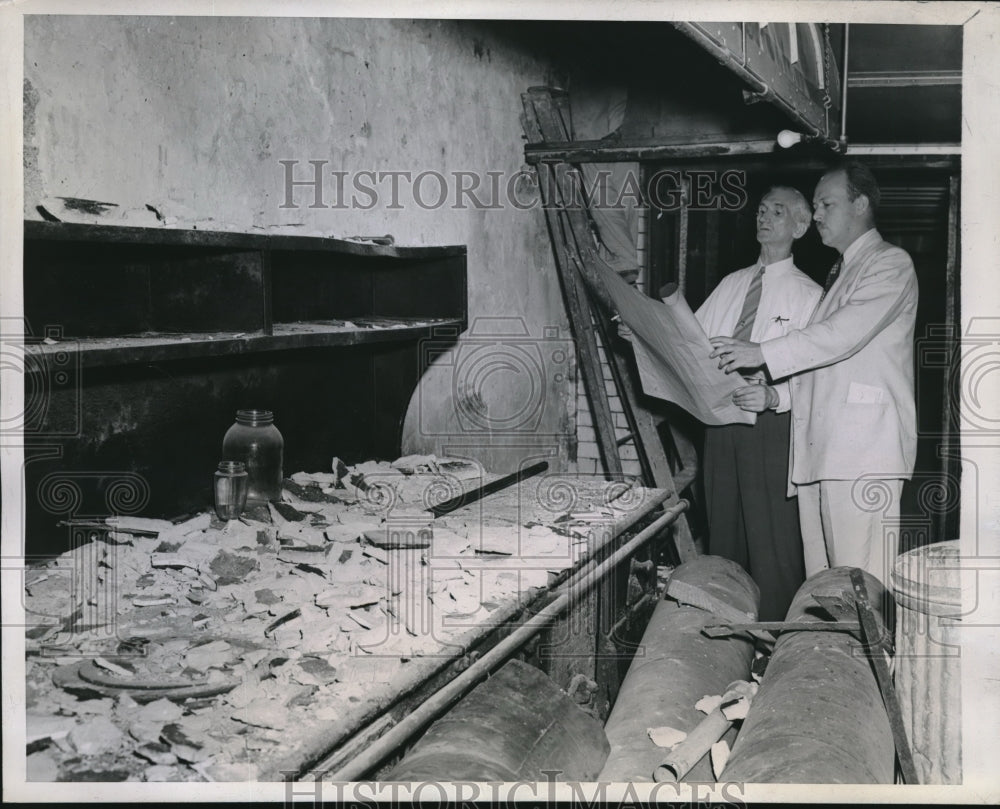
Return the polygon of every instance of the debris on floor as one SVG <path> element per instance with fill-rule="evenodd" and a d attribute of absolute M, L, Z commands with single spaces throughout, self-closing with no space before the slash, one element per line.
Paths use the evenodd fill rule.
<path fill-rule="evenodd" d="M 574 502 L 576 513 L 553 511 L 529 524 L 480 508 L 468 519 L 457 512 L 433 521 L 425 509 L 483 483 L 485 474 L 479 465 L 461 459 L 407 456 L 392 463 L 368 462 L 351 467 L 335 459 L 332 473 L 297 473 L 285 482 L 282 501 L 224 524 L 207 512 L 180 523 L 136 517 L 110 517 L 94 540 L 26 572 L 25 605 L 33 624 L 26 632 L 29 778 L 35 780 L 125 780 L 198 781 L 254 778 L 254 761 L 279 747 L 290 732 L 299 737 L 361 710 L 417 656 L 459 652 L 466 637 L 478 636 L 503 603 L 511 611 L 548 585 L 551 576 L 574 566 L 594 545 L 594 513 L 607 522 L 620 515 L 604 500 Z"/>

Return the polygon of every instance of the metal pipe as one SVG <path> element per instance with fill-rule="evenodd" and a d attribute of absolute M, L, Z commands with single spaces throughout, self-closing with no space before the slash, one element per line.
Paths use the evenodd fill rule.
<path fill-rule="evenodd" d="M 892 732 L 875 675 L 859 641 L 847 633 L 802 631 L 781 634 L 721 779 L 753 783 L 894 783 L 894 748 Z M 815 614 L 822 604 L 815 598 L 833 594 L 847 605 L 854 602 L 848 568 L 835 568 L 815 574 L 801 586 L 788 610 L 788 621 L 823 621 L 823 616 Z M 884 603 L 885 591 L 876 579 L 865 573 L 865 582 L 874 608 Z"/>
<path fill-rule="evenodd" d="M 631 162 L 698 159 L 709 158 L 717 159 L 747 155 L 771 154 L 774 150 L 774 139 L 738 140 L 706 140 L 692 136 L 690 140 L 681 142 L 664 139 L 639 139 L 628 141 L 618 141 L 613 144 L 598 140 L 532 144 L 526 145 L 524 149 L 525 161 L 531 165 L 561 162 L 583 163 L 596 162 Z"/>
<path fill-rule="evenodd" d="M 948 344 L 948 359 L 950 368 L 958 368 L 961 364 L 955 361 L 959 353 L 956 298 L 958 282 L 959 190 L 959 176 L 953 173 L 949 178 L 949 199 L 947 249 L 945 272 L 945 333 Z M 953 376 L 949 373 L 945 375 L 942 397 L 941 432 L 942 437 L 940 446 L 942 491 L 947 492 L 955 462 L 952 449 L 957 426 L 954 422 L 954 405 L 952 399 Z M 948 510 L 940 507 L 935 514 L 936 539 L 943 540 L 947 533 L 948 523 Z"/>
<path fill-rule="evenodd" d="M 433 514 L 435 518 L 456 510 L 489 495 L 502 490 L 540 473 L 548 469 L 548 462 L 542 461 L 471 490 L 439 504 L 428 509 Z"/>
<path fill-rule="evenodd" d="M 843 57 L 843 74 L 841 92 L 841 120 L 840 143 L 842 149 L 846 147 L 847 142 L 846 131 L 847 109 L 848 71 L 848 61 L 849 49 L 848 45 L 849 35 L 849 23 L 845 23 L 844 28 Z"/>
<path fill-rule="evenodd" d="M 680 782 L 708 752 L 713 745 L 722 738 L 732 726 L 735 720 L 728 719 L 720 706 L 707 715 L 687 737 L 673 748 L 653 773 L 653 779 L 658 782 Z M 723 696 L 723 704 L 742 697 L 751 702 L 757 686 L 749 681 L 738 681 L 731 684 Z"/>
<path fill-rule="evenodd" d="M 749 679 L 754 644 L 746 638 L 737 636 L 724 639 L 710 639 L 703 634 L 704 627 L 719 623 L 721 615 L 706 609 L 684 605 L 666 598 L 657 605 L 621 686 L 613 709 L 604 727 L 612 750 L 597 780 L 616 782 L 651 782 L 653 772 L 662 762 L 666 751 L 652 742 L 647 733 L 648 728 L 666 726 L 691 733 L 705 717 L 694 705 L 705 695 L 723 694 L 733 681 Z M 737 563 L 714 556 L 701 556 L 677 567 L 671 577 L 671 583 L 684 583 L 684 589 L 708 592 L 711 602 L 743 615 L 756 616 L 759 600 L 758 587 Z M 691 780 L 715 781 L 706 760 L 691 770 Z"/>
<path fill-rule="evenodd" d="M 961 144 L 942 143 L 940 144 L 853 144 L 848 147 L 848 153 L 855 155 L 961 155 Z"/>
<path fill-rule="evenodd" d="M 510 635 L 487 652 L 462 673 L 443 687 L 355 758 L 347 762 L 329 777 L 335 781 L 352 781 L 368 772 L 448 708 L 498 665 L 512 655 L 526 642 L 564 612 L 574 600 L 587 591 L 630 554 L 677 519 L 688 508 L 689 502 L 682 500 L 599 564 L 585 568 L 563 585 L 557 598 L 520 626 Z"/>

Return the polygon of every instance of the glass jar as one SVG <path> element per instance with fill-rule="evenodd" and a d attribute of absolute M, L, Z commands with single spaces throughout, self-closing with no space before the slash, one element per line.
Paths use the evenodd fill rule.
<path fill-rule="evenodd" d="M 248 475 L 248 488 L 247 501 L 251 503 L 262 503 L 280 500 L 283 477 L 283 437 L 273 422 L 273 412 L 266 410 L 251 410 L 237 410 L 236 421 L 225 434 L 223 441 L 223 459 L 244 462 Z"/>
<path fill-rule="evenodd" d="M 226 521 L 239 518 L 243 511 L 247 500 L 249 476 L 244 463 L 237 461 L 221 461 L 214 477 L 215 511 L 220 520 Z"/>

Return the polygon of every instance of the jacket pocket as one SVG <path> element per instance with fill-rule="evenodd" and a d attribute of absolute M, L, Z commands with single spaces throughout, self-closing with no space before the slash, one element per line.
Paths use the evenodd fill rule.
<path fill-rule="evenodd" d="M 854 382 L 850 382 L 845 402 L 847 404 L 876 405 L 883 405 L 888 403 L 889 398 L 886 392 L 883 388 Z"/>

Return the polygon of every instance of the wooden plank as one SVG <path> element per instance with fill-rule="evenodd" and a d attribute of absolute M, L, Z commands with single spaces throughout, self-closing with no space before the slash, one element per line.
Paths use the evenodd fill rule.
<path fill-rule="evenodd" d="M 657 161 L 662 160 L 712 158 L 726 158 L 739 155 L 771 155 L 776 149 L 776 140 L 763 140 L 671 143 L 660 140 L 629 142 L 616 141 L 612 144 L 601 140 L 592 141 L 544 142 L 526 146 L 524 152 L 526 162 L 533 165 L 543 162 L 569 162 L 573 163 Z"/>
<path fill-rule="evenodd" d="M 305 348 L 352 346 L 375 343 L 400 341 L 433 336 L 436 327 L 454 328 L 463 326 L 463 320 L 452 318 L 411 320 L 399 318 L 381 328 L 365 328 L 325 323 L 294 322 L 274 324 L 274 335 L 267 335 L 260 331 L 241 333 L 228 332 L 148 335 L 99 338 L 68 338 L 52 344 L 27 343 L 25 352 L 47 355 L 70 351 L 78 360 L 82 368 L 121 365 L 136 362 L 153 362 L 236 355 Z M 33 363 L 26 368 L 30 373 L 46 367 L 44 363 Z"/>
<path fill-rule="evenodd" d="M 330 252 L 365 257 L 414 258 L 437 258 L 468 254 L 465 245 L 425 246 L 395 246 L 316 236 L 309 236 L 212 231 L 174 228 L 157 228 L 27 220 L 23 223 L 25 240 L 32 240 L 95 243 L 105 246 L 111 244 L 128 244 L 146 246 L 208 247 L 242 249 L 262 249 Z"/>
<path fill-rule="evenodd" d="M 598 327 L 616 386 L 620 393 L 628 428 L 638 455 L 643 472 L 644 485 L 668 489 L 672 483 L 672 473 L 654 424 L 652 414 L 646 410 L 632 406 L 638 400 L 625 357 L 615 350 L 612 341 L 615 337 L 604 318 L 597 318 Z"/>
<path fill-rule="evenodd" d="M 591 325 L 591 309 L 581 280 L 570 264 L 566 247 L 563 243 L 557 250 L 559 258 L 557 262 L 563 283 L 564 296 L 571 325 L 573 329 L 584 387 L 591 407 L 595 433 L 606 471 L 614 477 L 622 477 L 621 460 L 615 440 L 615 427 L 599 357 L 596 340 Z M 557 228 L 559 223 L 550 221 L 558 218 L 554 211 L 545 211 L 550 223 L 550 234 L 554 224 Z"/>
<path fill-rule="evenodd" d="M 675 498 L 677 492 L 664 447 L 658 435 L 652 414 L 637 405 L 636 391 L 622 359 L 612 350 L 608 326 L 599 306 L 614 310 L 599 271 L 601 265 L 612 271 L 597 253 L 589 218 L 583 200 L 583 183 L 579 170 L 564 163 L 553 165 L 542 163 L 537 166 L 542 197 L 554 244 L 560 239 L 556 254 L 570 261 L 576 271 L 573 275 L 586 280 L 591 298 L 601 304 L 593 309 L 608 359 L 647 482 L 666 488 Z M 524 113 L 522 120 L 529 142 L 568 140 L 572 135 L 569 124 L 568 99 L 565 93 L 552 94 L 545 88 L 532 88 L 523 97 Z M 682 516 L 674 526 L 674 541 L 681 562 L 698 556 L 686 517 Z M 602 437 L 604 422 L 599 425 L 595 411 L 595 428 L 604 454 L 618 456 L 613 422 L 607 427 L 611 439 Z M 593 342 L 589 317 L 581 330 Z M 605 399 L 603 378 L 598 398 Z M 581 322 L 571 312 L 571 323 Z M 565 269 L 560 265 L 560 271 L 565 279 Z M 558 210 L 553 217 L 553 205 Z M 564 284 L 564 290 L 574 285 Z"/>
<path fill-rule="evenodd" d="M 577 271 L 572 253 L 572 244 L 568 239 L 564 211 L 552 207 L 558 200 L 545 199 L 545 190 L 554 187 L 551 166 L 538 166 L 540 186 L 550 237 L 556 252 L 557 268 L 560 275 L 567 311 L 574 336 L 584 386 L 592 411 L 594 428 L 605 469 L 610 475 L 620 478 L 622 474 L 621 460 L 615 438 L 615 427 L 592 325 L 592 311 L 587 293 Z M 550 105 L 544 106 L 540 112 L 537 106 L 525 101 L 526 117 L 532 133 L 539 131 L 541 115 L 547 117 L 546 126 L 554 126 L 555 114 Z"/>
<path fill-rule="evenodd" d="M 622 358 L 613 351 L 605 318 L 597 311 L 596 318 L 616 385 L 620 392 L 631 433 L 638 436 L 637 450 L 647 478 L 647 485 L 667 486 L 672 480 L 672 475 L 651 414 L 641 407 L 636 407 L 637 397 L 629 372 Z M 604 282 L 596 268 L 599 261 L 608 271 L 612 271 L 594 249 L 585 210 L 573 205 L 582 195 L 582 178 L 578 170 L 564 164 L 552 168 L 556 175 L 555 187 L 563 204 L 566 221 L 573 234 L 575 247 L 580 258 L 577 268 L 587 280 L 592 294 L 599 298 L 604 305 L 613 310 L 609 297 L 604 289 Z M 551 137 L 558 127 L 564 126 L 565 117 L 556 113 L 551 104 L 536 102 L 536 113 L 542 122 L 542 131 Z M 540 165 L 539 170 L 547 173 L 551 169 Z"/>

